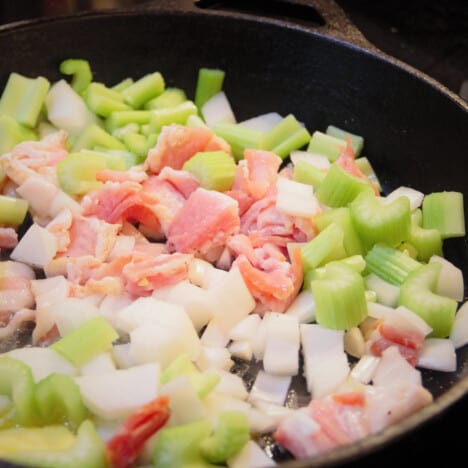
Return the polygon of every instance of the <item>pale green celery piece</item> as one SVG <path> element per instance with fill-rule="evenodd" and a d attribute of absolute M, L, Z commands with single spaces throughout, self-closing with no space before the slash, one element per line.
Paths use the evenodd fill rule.
<path fill-rule="evenodd" d="M 450 335 L 457 308 L 457 302 L 447 297 L 435 294 L 435 292 L 442 265 L 433 261 L 410 273 L 400 288 L 399 304 L 408 308 L 420 316 L 432 329 L 431 336 L 439 338 L 445 338 Z"/>
<path fill-rule="evenodd" d="M 352 133 L 332 125 L 329 125 L 326 130 L 326 134 L 331 136 L 337 138 L 341 139 L 346 142 L 346 137 L 350 137 L 355 156 L 359 157 L 362 151 L 364 144 L 364 138 L 361 136 Z"/>
<path fill-rule="evenodd" d="M 165 82 L 163 76 L 158 71 L 144 76 L 124 89 L 122 92 L 125 102 L 135 109 L 141 108 L 146 102 L 160 95 L 165 90 Z"/>
<path fill-rule="evenodd" d="M 375 244 L 367 254 L 365 258 L 368 271 L 377 275 L 385 281 L 397 286 L 400 286 L 411 272 L 420 268 L 422 264 L 401 251 L 382 244 Z"/>
<path fill-rule="evenodd" d="M 98 116 L 106 118 L 110 116 L 113 112 L 130 110 L 131 108 L 124 102 L 121 94 L 105 86 L 101 83 L 91 83 L 86 90 L 84 94 L 84 99 L 89 109 Z"/>
<path fill-rule="evenodd" d="M 33 130 L 23 126 L 11 117 L 7 115 L 0 115 L 0 155 L 9 152 L 19 143 L 23 141 L 33 140 L 37 140 L 37 135 Z"/>
<path fill-rule="evenodd" d="M 354 255 L 338 260 L 334 260 L 329 262 L 322 267 L 319 267 L 310 271 L 311 273 L 308 279 L 310 281 L 313 279 L 320 279 L 326 276 L 326 269 L 328 265 L 339 263 L 339 264 L 343 264 L 349 267 L 358 273 L 362 273 L 366 267 L 366 261 L 362 255 Z"/>
<path fill-rule="evenodd" d="M 134 81 L 133 79 L 129 77 L 124 79 L 115 85 L 111 87 L 111 89 L 120 93 L 134 83 Z"/>
<path fill-rule="evenodd" d="M 145 159 L 149 150 L 147 138 L 143 135 L 137 133 L 133 133 L 129 132 L 123 136 L 123 141 L 126 146 L 130 152 L 134 153 L 138 158 L 141 161 Z"/>
<path fill-rule="evenodd" d="M 377 302 L 377 294 L 375 291 L 369 290 L 365 290 L 365 294 L 366 302 Z"/>
<path fill-rule="evenodd" d="M 201 68 L 199 70 L 195 93 L 195 104 L 200 112 L 205 103 L 215 95 L 219 93 L 223 89 L 223 85 L 225 76 L 225 72 L 219 69 Z"/>
<path fill-rule="evenodd" d="M 66 75 L 71 75 L 72 77 L 71 86 L 78 94 L 82 94 L 87 88 L 92 81 L 93 75 L 88 61 L 81 59 L 68 59 L 63 61 L 60 65 L 60 72 Z"/>
<path fill-rule="evenodd" d="M 159 133 L 155 133 L 147 135 L 147 140 L 148 148 L 151 149 L 155 147 L 157 143 L 159 137 Z"/>
<path fill-rule="evenodd" d="M 122 127 L 118 127 L 113 130 L 108 129 L 111 133 L 111 135 L 120 140 L 123 140 L 124 136 L 128 133 L 140 133 L 140 126 L 134 123 L 130 123 Z"/>
<path fill-rule="evenodd" d="M 324 133 L 319 131 L 315 131 L 312 136 L 307 149 L 308 152 L 321 154 L 326 156 L 332 163 L 337 160 L 343 150 L 346 146 L 346 142 L 340 139 Z"/>
<path fill-rule="evenodd" d="M 245 149 L 255 149 L 259 147 L 259 142 L 262 137 L 263 133 L 255 130 L 249 129 L 237 124 L 219 123 L 214 126 L 213 130 L 216 135 L 222 138 L 230 145 L 236 160 L 238 161 L 243 159 Z"/>
<path fill-rule="evenodd" d="M 28 203 L 25 199 L 16 198 L 8 196 L 0 195 L 0 224 L 3 224 L 17 226 L 21 224 L 24 220 L 28 210 Z"/>
<path fill-rule="evenodd" d="M 290 155 L 292 151 L 298 150 L 303 147 L 309 142 L 310 138 L 310 133 L 305 128 L 301 128 L 287 138 L 277 146 L 271 149 L 271 151 L 283 159 Z"/>
<path fill-rule="evenodd" d="M 149 133 L 155 133 L 160 132 L 163 126 L 174 124 L 179 124 L 184 125 L 191 114 L 194 115 L 197 113 L 197 109 L 195 105 L 192 101 L 185 101 L 185 102 L 174 107 L 161 109 L 152 111 Z"/>
<path fill-rule="evenodd" d="M 125 145 L 117 139 L 98 126 L 94 124 L 85 128 L 78 136 L 73 144 L 72 149 L 73 153 L 85 148 L 90 149 L 99 146 L 107 149 L 126 150 Z"/>
<path fill-rule="evenodd" d="M 144 105 L 144 109 L 151 110 L 174 107 L 186 101 L 187 97 L 185 93 L 182 89 L 176 88 L 166 88 L 160 95 L 148 101 Z"/>
<path fill-rule="evenodd" d="M 223 151 L 214 151 L 212 152 L 201 152 L 197 153 L 183 164 L 183 170 L 190 172 L 197 178 L 203 188 L 210 190 L 214 190 L 222 192 L 230 190 L 234 182 L 236 170 L 236 164 L 233 158 Z"/>
<path fill-rule="evenodd" d="M 416 208 L 418 209 L 413 210 L 411 214 L 411 221 L 412 225 L 417 226 L 422 226 L 423 217 L 422 216 L 422 211 L 420 208 Z"/>
<path fill-rule="evenodd" d="M 51 348 L 79 367 L 88 362 L 100 353 L 107 351 L 112 348 L 112 342 L 120 337 L 109 322 L 102 317 L 97 316 L 87 321 L 53 344 Z"/>
<path fill-rule="evenodd" d="M 423 214 L 423 227 L 427 229 L 437 229 L 440 233 L 442 239 L 461 237 L 465 236 L 464 201 L 462 192 L 446 191 L 444 192 L 435 192 L 425 196 L 423 202 L 422 210 Z"/>
<path fill-rule="evenodd" d="M 149 123 L 151 119 L 152 112 L 145 110 L 127 110 L 125 111 L 118 111 L 112 112 L 106 120 L 106 126 L 107 130 L 111 132 L 117 128 L 120 128 L 130 124 L 141 126 L 140 125 L 150 124 Z"/>
<path fill-rule="evenodd" d="M 76 156 L 77 158 L 84 157 L 88 157 L 92 156 L 98 159 L 104 159 L 106 166 L 106 168 L 117 171 L 124 171 L 128 169 L 128 163 L 129 159 L 128 152 L 115 150 L 107 151 L 105 149 L 95 150 L 90 150 L 84 149 L 77 153 L 70 153 L 69 156 Z"/>
<path fill-rule="evenodd" d="M 411 243 L 408 241 L 403 241 L 396 249 L 405 254 L 413 259 L 417 259 L 417 255 L 418 255 L 416 247 Z M 411 232 L 412 226 L 410 229 L 410 235 L 411 237 Z"/>
<path fill-rule="evenodd" d="M 0 115 L 8 115 L 18 122 L 31 128 L 35 127 L 46 96 L 50 87 L 50 83 L 45 77 L 29 78 L 16 73 L 11 73 L 0 99 Z"/>
<path fill-rule="evenodd" d="M 187 120 L 186 124 L 188 127 L 197 128 L 209 128 L 200 116 L 196 115 L 190 115 Z"/>
<path fill-rule="evenodd" d="M 399 298 L 400 292 L 400 288 L 385 281 L 375 274 L 372 273 L 367 275 L 364 279 L 366 288 L 376 293 L 377 301 L 379 303 L 393 308 L 397 306 Z"/>
<path fill-rule="evenodd" d="M 311 281 L 311 288 L 316 306 L 316 319 L 318 324 L 328 328 L 340 330 L 345 330 L 356 326 L 364 320 L 367 315 L 367 304 L 365 294 L 364 280 L 361 275 L 348 266 L 340 262 L 333 262 L 325 267 L 326 271 L 324 277 L 317 279 Z"/>
<path fill-rule="evenodd" d="M 439 230 L 435 229 L 425 229 L 419 226 L 413 224 L 410 229 L 409 236 L 409 241 L 415 248 L 418 259 L 424 262 L 428 262 L 433 255 L 443 256 L 443 241 Z"/>
<path fill-rule="evenodd" d="M 355 163 L 358 168 L 363 174 L 367 176 L 370 181 L 372 182 L 379 192 L 382 192 L 382 187 L 378 178 L 370 162 L 367 157 L 360 157 L 355 159 Z"/>
<path fill-rule="evenodd" d="M 326 175 L 326 172 L 319 169 L 313 165 L 303 160 L 299 160 L 294 166 L 293 175 L 293 180 L 298 182 L 307 184 L 313 186 L 317 190 L 320 185 L 323 181 Z"/>

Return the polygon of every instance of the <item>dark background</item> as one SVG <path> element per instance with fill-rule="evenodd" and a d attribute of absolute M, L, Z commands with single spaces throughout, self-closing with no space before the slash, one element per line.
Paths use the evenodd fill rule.
<path fill-rule="evenodd" d="M 443 84 L 452 91 L 468 100 L 468 0 L 454 0 L 444 1 L 428 0 L 404 1 L 338 0 L 337 2 L 369 41 L 385 52 L 423 71 Z M 468 413 L 468 402 L 466 398 L 454 406 L 442 416 L 400 440 L 377 452 L 347 465 L 363 467 L 394 467 L 398 465 L 408 466 L 415 463 L 433 466 L 441 462 L 447 467 L 468 465 L 467 451 L 468 442 L 465 435 Z M 39 17 L 73 13 L 79 11 L 117 7 L 130 7 L 145 0 L 0 0 L 0 23 Z"/>

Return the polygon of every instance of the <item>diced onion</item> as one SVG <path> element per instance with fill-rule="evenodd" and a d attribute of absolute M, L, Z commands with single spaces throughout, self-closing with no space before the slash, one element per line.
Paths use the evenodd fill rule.
<path fill-rule="evenodd" d="M 261 317 L 257 314 L 251 314 L 246 317 L 237 323 L 234 327 L 229 330 L 228 334 L 229 338 L 235 341 L 251 341 L 256 334 L 258 326 L 261 322 Z"/>
<path fill-rule="evenodd" d="M 233 341 L 228 347 L 229 353 L 230 351 L 231 356 L 244 360 L 249 361 L 253 358 L 253 351 L 251 343 L 248 341 Z"/>
<path fill-rule="evenodd" d="M 411 188 L 402 186 L 394 190 L 389 194 L 381 199 L 384 204 L 389 204 L 398 198 L 402 196 L 406 196 L 410 203 L 410 207 L 411 211 L 415 210 L 421 206 L 424 196 L 425 195 L 421 192 Z"/>
<path fill-rule="evenodd" d="M 379 365 L 378 365 L 373 379 L 373 383 L 378 386 L 386 386 L 399 385 L 400 383 L 421 385 L 421 373 L 410 365 L 400 353 L 396 346 L 391 346 L 383 351 Z"/>
<path fill-rule="evenodd" d="M 284 119 L 280 114 L 274 112 L 270 112 L 272 113 L 263 114 L 249 119 L 241 122 L 238 124 L 251 130 L 262 132 L 268 132 Z"/>
<path fill-rule="evenodd" d="M 207 125 L 211 127 L 218 123 L 230 123 L 235 124 L 236 120 L 230 104 L 223 90 L 215 95 L 204 104 L 202 108 L 202 114 L 205 121 Z"/>
<path fill-rule="evenodd" d="M 454 345 L 457 349 L 467 344 L 468 342 L 468 302 L 465 302 L 459 309 L 455 317 L 450 336 L 450 340 L 452 341 Z"/>
<path fill-rule="evenodd" d="M 321 170 L 327 171 L 330 167 L 330 163 L 329 159 L 325 156 L 320 154 L 312 153 L 304 151 L 293 151 L 290 155 L 291 160 L 295 166 L 296 163 L 297 165 L 297 161 L 304 161 Z"/>
<path fill-rule="evenodd" d="M 450 339 L 429 338 L 424 341 L 422 349 L 419 352 L 417 364 L 418 367 L 448 372 L 454 372 L 457 366 L 457 362 L 454 344 Z"/>
<path fill-rule="evenodd" d="M 441 264 L 442 266 L 435 292 L 440 295 L 449 297 L 459 302 L 463 300 L 464 296 L 464 280 L 462 271 L 449 261 L 442 257 L 435 255 L 430 258 L 429 262 L 436 262 Z"/>
<path fill-rule="evenodd" d="M 297 317 L 299 323 L 310 323 L 315 321 L 315 302 L 312 294 L 310 290 L 305 290 L 299 293 L 285 313 L 287 315 L 291 315 Z"/>
<path fill-rule="evenodd" d="M 280 376 L 269 374 L 267 372 L 260 370 L 257 375 L 249 395 L 249 401 L 254 402 L 257 400 L 265 401 L 279 405 L 283 405 L 285 401 L 291 382 L 291 377 L 285 376 Z"/>
<path fill-rule="evenodd" d="M 278 177 L 276 186 L 278 191 L 277 195 L 276 204 L 277 209 L 282 212 L 294 216 L 307 217 L 311 217 L 319 211 L 319 203 L 314 194 L 313 186 L 297 182 L 287 179 L 284 177 Z"/>
<path fill-rule="evenodd" d="M 356 363 L 351 372 L 351 377 L 360 382 L 364 384 L 370 383 L 373 379 L 376 370 L 381 358 L 376 356 L 368 355 L 363 355 L 360 360 Z"/>

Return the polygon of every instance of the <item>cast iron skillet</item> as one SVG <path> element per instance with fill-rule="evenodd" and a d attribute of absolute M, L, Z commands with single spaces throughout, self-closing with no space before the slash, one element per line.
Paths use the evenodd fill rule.
<path fill-rule="evenodd" d="M 331 123 L 366 137 L 365 153 L 373 163 L 386 191 L 401 185 L 413 187 L 426 193 L 443 190 L 461 191 L 468 198 L 464 159 L 468 145 L 468 106 L 432 79 L 371 47 L 333 3 L 322 0 L 313 3 L 320 6 L 321 16 L 305 0 L 273 1 L 267 15 L 279 15 L 282 19 L 252 14 L 252 2 L 238 2 L 248 9 L 242 13 L 232 10 L 240 5 L 227 2 L 206 0 L 196 7 L 191 0 L 174 1 L 164 0 L 147 5 L 141 10 L 95 13 L 18 23 L 0 28 L 0 87 L 4 85 L 9 73 L 15 71 L 30 76 L 44 75 L 53 80 L 59 79 L 58 66 L 65 57 L 85 58 L 90 61 L 97 81 L 113 84 L 128 76 L 136 77 L 160 69 L 169 84 L 193 91 L 198 68 L 202 66 L 223 68 L 227 73 L 225 88 L 239 120 L 273 110 L 285 115 L 292 112 L 312 130 L 324 128 Z M 408 434 L 423 423 L 436 419 L 468 393 L 468 346 L 458 352 L 458 371 L 451 373 L 424 372 L 424 384 L 436 397 L 433 404 L 380 434 L 314 459 L 286 462 L 291 467 L 336 465 L 355 460 Z M 468 251 L 466 239 L 445 241 L 445 255 L 464 271 L 465 284 L 468 280 Z M 293 395 L 304 395 L 303 378 L 297 377 L 293 384 Z M 245 378 L 252 380 L 252 370 L 247 370 Z M 274 453 L 281 457 L 281 453 L 273 448 Z"/>

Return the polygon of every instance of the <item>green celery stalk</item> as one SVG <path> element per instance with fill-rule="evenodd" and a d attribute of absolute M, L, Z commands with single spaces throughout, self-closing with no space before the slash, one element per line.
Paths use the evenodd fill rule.
<path fill-rule="evenodd" d="M 186 101 L 187 97 L 185 93 L 182 89 L 176 88 L 167 88 L 158 96 L 148 101 L 144 105 L 144 109 L 151 110 L 155 110 L 165 108 L 169 108 L 174 107 Z"/>
<path fill-rule="evenodd" d="M 378 178 L 370 162 L 367 157 L 360 157 L 355 160 L 355 164 L 362 173 L 367 176 L 370 181 L 372 182 L 379 192 L 382 192 L 382 187 Z"/>
<path fill-rule="evenodd" d="M 343 140 L 345 143 L 348 136 L 351 140 L 352 145 L 356 158 L 360 156 L 364 145 L 364 137 L 349 132 L 332 125 L 329 125 L 326 130 L 326 134 L 331 136 Z"/>
<path fill-rule="evenodd" d="M 11 117 L 19 123 L 32 128 L 35 127 L 46 96 L 50 87 L 50 83 L 45 77 L 39 77 L 32 79 L 16 73 L 11 73 L 0 99 L 0 115 L 7 115 Z"/>
<path fill-rule="evenodd" d="M 225 72 L 219 69 L 201 68 L 199 70 L 195 93 L 195 104 L 200 112 L 205 103 L 215 95 L 219 93 L 223 88 L 223 84 L 225 76 Z"/>
<path fill-rule="evenodd" d="M 134 80 L 131 78 L 129 77 L 124 79 L 115 85 L 111 87 L 111 89 L 120 93 L 134 83 Z"/>
<path fill-rule="evenodd" d="M 215 125 L 213 130 L 216 135 L 222 138 L 230 145 L 236 160 L 237 161 L 243 159 L 244 151 L 246 149 L 254 149 L 259 147 L 259 142 L 263 134 L 258 131 L 243 127 L 242 125 L 225 123 L 220 123 Z"/>
<path fill-rule="evenodd" d="M 149 123 L 152 115 L 151 111 L 141 110 L 128 110 L 126 111 L 118 111 L 112 112 L 106 120 L 106 126 L 107 130 L 111 132 L 117 128 L 120 128 L 130 124 L 144 125 Z"/>
<path fill-rule="evenodd" d="M 150 123 L 149 133 L 155 133 L 160 132 L 163 126 L 173 124 L 179 124 L 184 125 L 189 117 L 189 116 L 197 114 L 197 109 L 195 105 L 192 101 L 186 101 L 174 107 L 161 109 L 152 111 Z"/>
<path fill-rule="evenodd" d="M 436 229 L 425 229 L 417 225 L 412 224 L 410 229 L 408 241 L 413 245 L 416 250 L 418 259 L 424 262 L 428 262 L 430 258 L 434 255 L 442 256 L 443 252 L 442 253 L 443 241 L 440 232 Z"/>
<path fill-rule="evenodd" d="M 88 87 L 92 81 L 93 75 L 88 61 L 81 59 L 68 59 L 61 62 L 60 67 L 60 72 L 66 75 L 72 75 L 72 79 L 71 86 L 78 94 L 82 94 Z"/>
<path fill-rule="evenodd" d="M 186 126 L 194 128 L 209 128 L 201 117 L 197 115 L 190 115 L 187 120 L 186 125 Z"/>
<path fill-rule="evenodd" d="M 331 163 L 337 160 L 346 145 L 346 142 L 340 139 L 324 133 L 319 131 L 315 131 L 312 135 L 307 150 L 308 152 L 321 154 L 327 156 Z"/>
<path fill-rule="evenodd" d="M 145 103 L 161 94 L 165 88 L 165 84 L 163 76 L 158 71 L 144 76 L 124 89 L 122 92 L 125 102 L 135 109 L 141 108 Z"/>
<path fill-rule="evenodd" d="M 72 147 L 72 151 L 75 152 L 85 149 L 92 149 L 96 147 L 100 147 L 112 150 L 121 150 L 125 151 L 126 149 L 125 145 L 94 123 L 84 129 L 78 136 L 74 142 Z"/>
<path fill-rule="evenodd" d="M 129 132 L 123 136 L 123 141 L 129 151 L 137 156 L 139 161 L 145 161 L 149 148 L 148 143 L 148 139 L 143 135 L 137 133 Z"/>
<path fill-rule="evenodd" d="M 313 165 L 303 160 L 300 160 L 294 165 L 293 180 L 313 186 L 317 190 L 325 178 L 326 176 L 326 172 L 319 169 Z"/>
<path fill-rule="evenodd" d="M 0 115 L 0 155 L 10 151 L 19 143 L 23 141 L 34 140 L 38 140 L 38 135 L 31 129 L 20 124 L 10 116 L 6 115 Z"/>
<path fill-rule="evenodd" d="M 20 225 L 24 220 L 28 210 L 28 202 L 23 199 L 0 195 L 0 224 L 15 225 Z"/>
<path fill-rule="evenodd" d="M 366 261 L 362 255 L 354 255 L 341 259 L 328 262 L 325 266 L 317 268 L 313 270 L 309 270 L 310 274 L 307 278 L 309 282 L 315 279 L 321 279 L 326 277 L 326 268 L 330 265 L 338 263 L 340 264 L 344 264 L 358 273 L 362 273 L 366 267 Z"/>
<path fill-rule="evenodd" d="M 101 83 L 97 83 L 93 82 L 88 86 L 84 94 L 84 99 L 89 109 L 98 116 L 108 118 L 113 112 L 122 111 L 126 111 L 132 109 L 124 102 L 122 94 L 105 86 Z"/>

